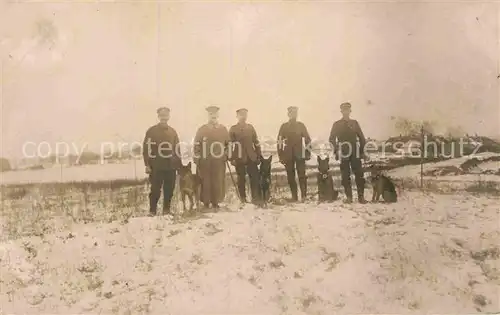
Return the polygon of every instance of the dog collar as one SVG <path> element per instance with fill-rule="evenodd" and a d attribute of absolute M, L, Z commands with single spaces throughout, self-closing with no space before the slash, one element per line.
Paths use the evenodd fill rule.
<path fill-rule="evenodd" d="M 325 179 L 327 179 L 328 175 L 329 174 L 325 173 L 323 175 L 322 173 L 322 178 Z"/>

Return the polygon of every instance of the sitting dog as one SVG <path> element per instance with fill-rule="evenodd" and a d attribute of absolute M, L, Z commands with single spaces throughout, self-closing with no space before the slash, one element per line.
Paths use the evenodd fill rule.
<path fill-rule="evenodd" d="M 267 203 L 269 202 L 270 198 L 271 176 L 271 167 L 272 157 L 271 155 L 268 159 L 262 158 L 259 170 L 259 182 L 260 194 L 262 198 L 262 202 L 264 207 L 267 207 Z"/>
<path fill-rule="evenodd" d="M 371 170 L 371 175 L 370 177 L 373 188 L 372 202 L 378 202 L 381 196 L 386 203 L 392 203 L 397 202 L 397 195 L 396 188 L 394 184 L 390 178 L 382 174 L 380 169 L 377 167 L 372 165 L 370 168 Z"/>
<path fill-rule="evenodd" d="M 196 201 L 196 208 L 200 210 L 201 178 L 196 174 L 192 174 L 191 161 L 186 165 L 182 165 L 179 170 L 180 182 L 180 186 L 181 196 L 183 204 L 183 210 L 186 211 L 186 197 L 188 197 L 190 202 L 190 211 L 192 211 Z"/>
<path fill-rule="evenodd" d="M 332 175 L 328 173 L 330 168 L 329 163 L 329 156 L 323 159 L 319 156 L 317 157 L 318 167 L 318 172 L 317 178 L 319 201 L 322 202 L 334 201 L 338 199 L 339 193 L 334 187 Z"/>

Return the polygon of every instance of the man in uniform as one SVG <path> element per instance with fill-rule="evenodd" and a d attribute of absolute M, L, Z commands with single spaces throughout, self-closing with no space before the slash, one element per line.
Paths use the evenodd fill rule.
<path fill-rule="evenodd" d="M 238 123 L 230 128 L 229 132 L 232 148 L 230 157 L 231 163 L 236 167 L 238 191 L 242 202 L 247 202 L 246 198 L 245 179 L 247 173 L 250 179 L 251 194 L 252 198 L 252 203 L 257 204 L 260 199 L 259 186 L 259 176 L 258 165 L 262 157 L 260 144 L 257 135 L 256 131 L 252 125 L 247 123 L 248 110 L 243 108 L 236 111 Z"/>
<path fill-rule="evenodd" d="M 157 110 L 159 123 L 149 128 L 146 132 L 143 144 L 143 157 L 146 168 L 146 172 L 149 176 L 151 186 L 151 190 L 149 195 L 150 207 L 149 215 L 154 216 L 157 211 L 157 205 L 160 198 L 162 186 L 164 199 L 163 204 L 163 214 L 170 214 L 170 205 L 176 181 L 176 172 L 179 168 L 181 164 L 179 149 L 179 139 L 176 130 L 167 124 L 170 118 L 170 109 L 166 107 L 162 107 Z"/>
<path fill-rule="evenodd" d="M 298 200 L 297 184 L 295 178 L 295 171 L 297 171 L 301 193 L 301 198 L 303 202 L 307 194 L 307 178 L 305 172 L 305 161 L 311 159 L 311 153 L 309 149 L 311 141 L 307 128 L 303 123 L 297 120 L 298 114 L 298 108 L 294 106 L 288 107 L 288 113 L 289 121 L 281 125 L 278 135 L 278 143 L 277 148 L 280 162 L 284 165 L 286 170 L 288 183 L 291 190 L 293 202 Z"/>
<path fill-rule="evenodd" d="M 351 173 L 351 168 L 354 173 L 358 196 L 359 203 L 366 203 L 364 196 L 364 186 L 365 184 L 364 173 L 361 160 L 364 159 L 364 151 L 366 140 L 359 124 L 356 120 L 350 118 L 351 108 L 351 104 L 347 102 L 340 104 L 342 118 L 334 123 L 331 129 L 329 140 L 333 148 L 336 160 L 340 160 L 341 181 L 345 190 L 346 198 L 345 202 L 352 203 L 353 195 L 352 197 Z M 359 148 L 357 143 L 359 139 Z"/>
<path fill-rule="evenodd" d="M 225 196 L 225 187 L 226 163 L 228 158 L 229 134 L 227 128 L 218 122 L 219 112 L 219 107 L 215 106 L 210 106 L 206 108 L 209 116 L 209 121 L 198 129 L 194 141 L 194 147 L 193 158 L 194 162 L 197 166 L 198 173 L 202 181 L 201 194 L 201 201 L 207 209 L 211 204 L 213 208 L 219 208 L 219 205 L 223 200 Z"/>

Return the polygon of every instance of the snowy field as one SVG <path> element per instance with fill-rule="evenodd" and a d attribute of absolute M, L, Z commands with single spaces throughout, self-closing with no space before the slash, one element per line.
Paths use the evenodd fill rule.
<path fill-rule="evenodd" d="M 473 174 L 466 174 L 450 176 L 424 176 L 424 180 L 453 181 L 473 182 L 479 180 L 483 181 L 500 182 L 500 176 L 491 174 L 476 174 L 486 171 L 493 171 L 498 172 L 500 169 L 500 162 L 496 161 L 487 161 L 483 163 L 480 163 Z M 454 167 L 458 168 L 465 162 L 471 159 L 470 155 L 458 158 L 432 163 L 428 163 L 424 164 L 424 172 L 427 172 L 441 168 L 450 167 Z M 403 167 L 394 169 L 386 173 L 393 178 L 419 178 L 421 169 L 419 165 L 408 165 Z M 498 153 L 485 152 L 474 155 L 474 157 L 480 161 L 485 159 L 499 156 Z"/>
<path fill-rule="evenodd" d="M 130 160 L 125 163 L 94 165 L 88 165 L 68 167 L 61 167 L 57 165 L 51 168 L 38 170 L 24 170 L 5 172 L 0 175 L 0 184 L 4 185 L 37 183 L 78 182 L 92 182 L 116 180 L 142 180 L 147 177 L 144 171 L 144 165 L 142 160 Z M 396 178 L 414 178 L 420 176 L 420 165 L 410 165 L 396 169 L 388 173 L 390 175 Z M 436 168 L 448 166 L 455 166 L 457 167 L 471 157 L 463 157 L 455 159 L 434 163 L 428 163 L 424 165 L 424 170 L 428 171 Z M 481 170 L 485 170 L 498 171 L 500 168 L 500 162 L 496 161 L 489 161 L 480 165 Z M 441 180 L 477 181 L 477 175 L 467 176 L 440 177 Z M 276 155 L 273 155 L 273 173 L 278 174 L 285 174 L 284 167 L 280 164 Z M 311 160 L 307 161 L 308 173 L 315 172 L 315 168 L 317 164 L 315 156 Z M 493 153 L 482 153 L 474 156 L 479 159 L 483 159 L 494 156 L 499 156 L 499 154 Z M 482 180 L 493 181 L 500 181 L 500 176 L 494 175 L 485 175 Z M 331 159 L 332 171 L 339 171 L 339 162 Z M 381 157 L 377 155 L 371 155 L 368 164 L 371 162 L 380 161 Z M 385 155 L 384 160 L 394 159 L 396 155 Z M 234 175 L 234 167 L 231 165 L 231 169 Z M 182 163 L 187 164 L 190 160 L 186 160 Z M 426 176 L 426 178 L 436 178 Z"/>
<path fill-rule="evenodd" d="M 0 303 L 3 314 L 295 314 L 346 314 L 407 313 L 462 314 L 499 312 L 500 259 L 499 198 L 491 196 L 455 195 L 441 195 L 417 192 L 404 192 L 398 204 L 345 205 L 340 202 L 324 205 L 314 203 L 275 205 L 269 210 L 259 210 L 249 206 L 241 210 L 231 204 L 226 212 L 208 213 L 198 219 L 173 221 L 165 217 L 149 218 L 135 218 L 107 223 L 73 224 L 52 234 L 25 237 L 0 243 Z"/>
<path fill-rule="evenodd" d="M 142 160 L 130 160 L 124 163 L 110 164 L 99 164 L 68 167 L 57 165 L 51 168 L 36 170 L 24 170 L 5 172 L 0 175 L 0 183 L 5 185 L 14 184 L 43 183 L 70 182 L 101 181 L 118 180 L 123 179 L 128 180 L 139 179 L 137 180 L 145 179 L 146 177 L 144 164 Z M 280 164 L 276 155 L 273 155 L 273 170 L 278 171 L 284 171 L 284 167 Z M 307 161 L 308 166 L 314 168 L 316 164 L 316 158 Z M 187 164 L 190 160 L 184 160 L 182 164 Z M 233 173 L 235 168 L 231 166 Z M 332 164 L 339 164 L 332 161 Z M 193 164 L 193 172 L 195 168 Z M 269 155 L 265 155 L 267 158 Z"/>
<path fill-rule="evenodd" d="M 451 166 L 455 167 L 459 167 L 466 161 L 471 159 L 471 156 L 464 156 L 458 158 L 432 163 L 426 163 L 424 166 L 424 170 L 427 171 L 439 168 Z M 411 177 L 420 176 L 420 165 L 411 165 L 393 170 L 388 173 L 392 176 L 397 177 Z M 489 161 L 479 165 L 480 169 L 487 170 L 497 167 L 495 170 L 498 170 L 500 167 L 500 162 L 489 162 Z M 498 153 L 485 152 L 483 153 L 475 154 L 473 157 L 477 158 L 480 161 L 488 158 L 500 156 Z"/>
<path fill-rule="evenodd" d="M 145 179 L 146 177 L 144 165 L 142 161 L 136 160 L 131 160 L 126 163 L 86 165 L 69 167 L 61 167 L 57 165 L 51 168 L 36 170 L 24 170 L 5 172 L 0 176 L 0 183 L 5 185 L 14 184 L 43 183 L 71 182 L 90 181 L 107 181 L 115 179 Z"/>

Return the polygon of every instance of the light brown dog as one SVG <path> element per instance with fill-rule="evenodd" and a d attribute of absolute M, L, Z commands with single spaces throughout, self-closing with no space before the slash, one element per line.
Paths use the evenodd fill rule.
<path fill-rule="evenodd" d="M 193 174 L 191 166 L 192 166 L 191 161 L 186 165 L 182 165 L 180 169 L 179 168 L 180 184 L 181 196 L 183 204 L 183 210 L 186 211 L 186 198 L 189 198 L 190 204 L 190 211 L 192 211 L 196 202 L 196 210 L 200 209 L 201 178 L 197 174 Z"/>

